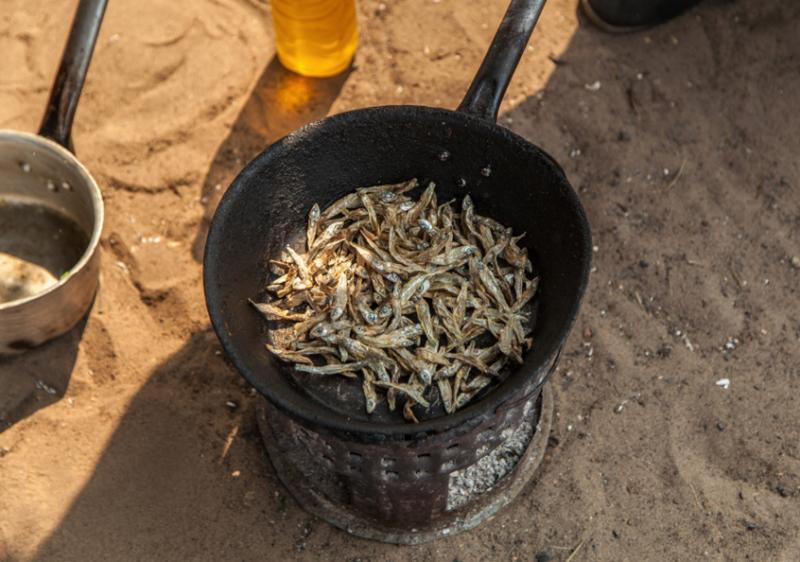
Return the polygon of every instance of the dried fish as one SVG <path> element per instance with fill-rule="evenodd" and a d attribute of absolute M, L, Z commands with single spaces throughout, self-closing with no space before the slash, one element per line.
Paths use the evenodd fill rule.
<path fill-rule="evenodd" d="M 423 407 L 428 408 L 430 404 L 422 395 L 418 388 L 410 384 L 390 383 L 392 382 L 375 381 L 376 385 L 397 390 L 404 393 L 404 394 Z"/>
<path fill-rule="evenodd" d="M 368 249 L 354 243 L 349 244 L 356 250 L 358 254 L 368 266 L 377 272 L 385 275 L 392 273 L 405 273 L 401 266 L 381 260 L 372 252 Z"/>
<path fill-rule="evenodd" d="M 443 378 L 439 378 L 436 382 L 442 402 L 446 412 L 449 414 L 455 412 L 452 396 L 452 389 L 449 382 Z"/>
<path fill-rule="evenodd" d="M 467 283 L 463 282 L 456 300 L 456 306 L 453 315 L 454 324 L 459 327 L 459 332 L 463 325 L 466 312 L 468 291 L 469 288 Z"/>
<path fill-rule="evenodd" d="M 274 327 L 267 349 L 282 361 L 294 364 L 297 372 L 360 378 L 368 415 L 374 413 L 384 395 L 388 409 L 394 411 L 400 397 L 404 419 L 416 423 L 415 406 L 430 408 L 429 392 L 437 392 L 445 412 L 452 413 L 472 400 L 481 390 L 492 384 L 511 361 L 522 362 L 522 353 L 531 347 L 530 305 L 537 292 L 538 278 L 532 277 L 532 265 L 518 236 L 495 220 L 478 214 L 471 198 L 466 196 L 458 208 L 451 200 L 439 206 L 432 182 L 415 201 L 406 194 L 419 185 L 412 180 L 402 183 L 361 188 L 338 199 L 322 211 L 317 203 L 309 209 L 305 235 L 306 252 L 287 247 L 282 259 L 269 261 L 271 277 L 266 286 L 275 299 L 264 303 L 251 302 L 268 320 L 290 322 L 288 327 Z"/>
<path fill-rule="evenodd" d="M 379 315 L 371 307 L 369 303 L 370 298 L 367 294 L 361 293 L 357 293 L 355 299 L 355 304 L 358 311 L 366 323 L 370 325 L 378 323 L 380 319 Z"/>
<path fill-rule="evenodd" d="M 266 344 L 266 348 L 281 361 L 289 363 L 298 363 L 308 365 L 313 365 L 313 362 L 309 358 L 298 352 L 281 348 L 268 344 Z"/>
<path fill-rule="evenodd" d="M 325 247 L 343 227 L 347 221 L 341 220 L 330 223 L 327 225 L 320 236 L 315 239 L 314 243 L 310 248 L 312 249 Z"/>
<path fill-rule="evenodd" d="M 487 373 L 498 374 L 491 371 L 490 367 L 483 362 L 479 357 L 465 353 L 447 353 L 446 356 L 453 359 L 457 359 L 462 362 L 475 368 L 482 372 Z"/>
<path fill-rule="evenodd" d="M 308 312 L 299 313 L 284 309 L 276 305 L 269 303 L 257 303 L 251 300 L 250 303 L 270 320 L 284 320 L 303 321 L 309 318 Z"/>
<path fill-rule="evenodd" d="M 431 263 L 435 265 L 447 265 L 456 264 L 463 261 L 476 254 L 478 251 L 476 247 L 471 245 L 463 245 L 452 249 L 445 253 L 434 257 L 431 259 Z"/>
<path fill-rule="evenodd" d="M 504 310 L 508 310 L 509 306 L 501 289 L 500 288 L 499 282 L 492 272 L 490 268 L 486 266 L 480 261 L 473 257 L 470 261 L 470 267 L 474 261 L 480 281 L 499 306 Z"/>
<path fill-rule="evenodd" d="M 431 272 L 427 273 L 422 273 L 415 276 L 408 281 L 405 284 L 400 292 L 400 299 L 401 303 L 406 303 L 418 292 L 424 292 L 423 287 L 424 283 L 433 275 L 435 275 L 435 272 Z"/>
<path fill-rule="evenodd" d="M 466 391 L 480 391 L 490 383 L 492 379 L 489 377 L 483 375 L 479 375 L 472 378 L 468 383 L 463 386 Z"/>
<path fill-rule="evenodd" d="M 525 283 L 525 287 L 522 293 L 514 304 L 511 312 L 518 312 L 532 299 L 535 294 L 538 287 L 538 276 L 532 280 Z"/>
<path fill-rule="evenodd" d="M 460 393 L 455 401 L 454 408 L 458 409 L 462 408 L 467 405 L 472 398 L 480 391 L 478 390 L 472 390 Z"/>
<path fill-rule="evenodd" d="M 419 219 L 418 224 L 423 231 L 432 237 L 438 236 L 438 231 L 434 225 L 429 221 L 425 219 Z"/>
<path fill-rule="evenodd" d="M 339 274 L 335 292 L 334 301 L 330 314 L 331 320 L 335 321 L 342 317 L 345 311 L 347 304 L 348 291 L 347 278 L 347 274 L 343 272 Z"/>
<path fill-rule="evenodd" d="M 422 330 L 419 324 L 415 324 L 411 326 L 403 328 L 377 336 L 370 337 L 364 336 L 360 340 L 369 345 L 382 348 L 408 347 L 416 344 L 418 337 L 422 334 Z"/>
<path fill-rule="evenodd" d="M 303 281 L 307 286 L 306 288 L 313 286 L 313 280 L 308 266 L 304 258 L 293 249 L 287 245 L 286 250 L 296 264 L 300 275 Z"/>
<path fill-rule="evenodd" d="M 324 210 L 321 217 L 322 220 L 327 220 L 342 213 L 348 209 L 356 207 L 360 201 L 360 197 L 359 193 L 351 193 L 336 201 Z"/>
<path fill-rule="evenodd" d="M 363 368 L 362 371 L 363 377 L 362 388 L 365 398 L 365 404 L 366 412 L 369 414 L 373 413 L 377 406 L 378 401 L 377 394 L 374 387 L 374 377 L 371 371 L 367 368 Z"/>
<path fill-rule="evenodd" d="M 426 387 L 430 385 L 432 381 L 433 377 L 433 370 L 431 366 L 426 364 L 425 366 L 416 373 L 417 377 L 422 384 Z"/>
<path fill-rule="evenodd" d="M 416 351 L 417 356 L 422 360 L 430 363 L 434 363 L 445 366 L 449 366 L 451 362 L 448 357 L 441 353 L 432 350 L 426 347 L 419 347 Z"/>
<path fill-rule="evenodd" d="M 433 324 L 428 303 L 425 299 L 419 299 L 414 307 L 419 321 L 428 341 L 435 341 L 438 339 L 434 331 Z"/>
<path fill-rule="evenodd" d="M 295 364 L 295 370 L 308 373 L 321 375 L 340 374 L 344 374 L 350 372 L 357 371 L 363 368 L 366 364 L 364 361 L 350 363 L 332 364 L 321 366 L 311 366 L 300 364 Z"/>
<path fill-rule="evenodd" d="M 414 423 L 419 423 L 419 421 L 415 415 L 413 411 L 413 404 L 411 400 L 407 400 L 404 405 L 403 412 L 404 418 L 408 421 Z"/>
<path fill-rule="evenodd" d="M 320 219 L 321 213 L 319 205 L 315 202 L 308 213 L 307 236 L 307 248 L 313 248 L 316 234 L 317 225 Z"/>

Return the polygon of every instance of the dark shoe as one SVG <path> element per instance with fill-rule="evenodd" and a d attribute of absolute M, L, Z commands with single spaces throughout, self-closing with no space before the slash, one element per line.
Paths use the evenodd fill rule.
<path fill-rule="evenodd" d="M 654 26 L 673 18 L 700 1 L 701 0 L 581 0 L 581 8 L 588 19 L 594 24 L 605 31 L 614 32 L 622 32 L 633 31 Z"/>

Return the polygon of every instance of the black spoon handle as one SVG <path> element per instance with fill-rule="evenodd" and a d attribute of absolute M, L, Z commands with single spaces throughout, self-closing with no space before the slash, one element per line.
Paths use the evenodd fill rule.
<path fill-rule="evenodd" d="M 105 10 L 108 0 L 81 0 L 78 6 L 59 68 L 57 73 L 39 132 L 40 135 L 52 139 L 72 152 L 71 131 L 73 120 Z"/>
<path fill-rule="evenodd" d="M 459 107 L 458 111 L 495 122 L 501 102 L 512 76 L 523 53 L 545 3 L 545 0 L 512 0 L 495 35 L 484 59 L 471 85 Z"/>

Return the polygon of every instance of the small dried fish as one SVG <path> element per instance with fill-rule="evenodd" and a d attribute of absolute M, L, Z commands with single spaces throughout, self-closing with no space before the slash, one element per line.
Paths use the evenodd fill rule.
<path fill-rule="evenodd" d="M 330 346 L 304 342 L 297 342 L 296 346 L 298 349 L 297 353 L 304 355 L 313 355 L 334 354 L 337 350 Z"/>
<path fill-rule="evenodd" d="M 413 411 L 413 404 L 411 400 L 407 400 L 404 405 L 403 412 L 404 418 L 408 421 L 414 423 L 419 423 L 419 421 L 415 415 Z"/>
<path fill-rule="evenodd" d="M 448 366 L 441 369 L 436 373 L 435 377 L 438 381 L 438 379 L 443 379 L 450 378 L 456 375 L 457 372 L 464 366 L 460 361 L 455 361 Z"/>
<path fill-rule="evenodd" d="M 439 378 L 436 382 L 442 402 L 446 412 L 449 414 L 455 412 L 454 404 L 452 398 L 452 389 L 449 382 L 444 378 Z"/>
<path fill-rule="evenodd" d="M 374 377 L 368 368 L 363 368 L 362 371 L 363 377 L 362 388 L 365 398 L 365 406 L 367 414 L 372 414 L 377 407 L 378 399 L 374 384 Z"/>
<path fill-rule="evenodd" d="M 302 354 L 291 350 L 280 348 L 266 343 L 266 348 L 274 355 L 282 361 L 289 363 L 298 363 L 308 365 L 313 365 L 313 362 Z"/>
<path fill-rule="evenodd" d="M 251 300 L 249 302 L 260 312 L 266 316 L 270 320 L 284 320 L 303 321 L 309 318 L 308 312 L 299 313 L 284 309 L 271 303 L 257 303 Z"/>
<path fill-rule="evenodd" d="M 330 316 L 332 321 L 335 321 L 342 317 L 346 309 L 348 297 L 347 273 L 343 272 L 339 274 L 335 293 L 333 306 L 331 307 Z"/>
<path fill-rule="evenodd" d="M 469 287 L 467 283 L 463 282 L 456 300 L 456 306 L 453 315 L 453 320 L 456 326 L 458 326 L 460 332 L 463 325 L 466 312 L 468 291 Z"/>
<path fill-rule="evenodd" d="M 514 304 L 513 308 L 510 310 L 513 312 L 518 312 L 532 299 L 535 294 L 538 287 L 538 277 L 530 281 L 525 283 L 525 287 L 522 293 Z"/>
<path fill-rule="evenodd" d="M 476 254 L 478 251 L 476 247 L 471 245 L 463 245 L 452 249 L 445 253 L 434 257 L 430 260 L 433 265 L 449 265 L 456 264 L 463 261 Z"/>
<path fill-rule="evenodd" d="M 482 372 L 496 374 L 498 373 L 492 373 L 489 366 L 484 363 L 479 357 L 464 353 L 447 353 L 446 356 L 453 359 L 457 359 L 462 362 L 475 368 Z"/>
<path fill-rule="evenodd" d="M 315 239 L 314 244 L 310 247 L 312 250 L 325 247 L 337 234 L 343 227 L 347 221 L 341 220 L 328 224 L 319 237 Z"/>
<path fill-rule="evenodd" d="M 357 293 L 355 299 L 356 308 L 366 323 L 370 325 L 373 325 L 379 322 L 380 318 L 378 314 L 373 310 L 369 304 L 370 297 L 363 293 Z"/>
<path fill-rule="evenodd" d="M 433 368 L 427 364 L 416 373 L 418 380 L 426 387 L 430 385 L 432 381 L 433 377 Z"/>
<path fill-rule="evenodd" d="M 295 365 L 295 370 L 308 373 L 321 375 L 342 374 L 350 373 L 362 369 L 366 364 L 366 362 L 361 361 L 349 363 L 332 364 L 321 366 L 311 366 L 300 364 Z"/>
<path fill-rule="evenodd" d="M 428 303 L 425 299 L 419 299 L 415 305 L 415 309 L 419 322 L 428 341 L 437 341 L 438 339 L 434 332 L 433 324 Z"/>
<path fill-rule="evenodd" d="M 296 264 L 300 275 L 303 281 L 307 286 L 304 288 L 310 288 L 313 284 L 313 280 L 308 266 L 304 258 L 293 249 L 287 245 L 286 250 Z"/>
<path fill-rule="evenodd" d="M 307 248 L 313 248 L 316 234 L 317 225 L 321 216 L 320 206 L 316 203 L 310 209 L 308 216 L 307 233 Z"/>
<path fill-rule="evenodd" d="M 360 197 L 359 193 L 351 193 L 337 200 L 323 211 L 320 219 L 327 220 L 342 213 L 348 209 L 356 208 L 360 201 Z"/>
<path fill-rule="evenodd" d="M 522 353 L 532 345 L 529 307 L 536 294 L 538 279 L 531 276 L 532 265 L 518 236 L 495 220 L 478 214 L 471 198 L 466 196 L 459 207 L 451 201 L 438 205 L 435 186 L 429 183 L 416 201 L 406 194 L 419 185 L 412 180 L 402 183 L 361 188 L 336 200 L 323 211 L 316 203 L 309 209 L 305 235 L 306 252 L 287 247 L 284 256 L 268 263 L 272 277 L 266 288 L 277 299 L 267 303 L 252 303 L 268 320 L 292 322 L 291 326 L 273 328 L 267 349 L 282 361 L 294 364 L 297 372 L 360 378 L 368 415 L 374 413 L 385 395 L 387 407 L 393 412 L 400 397 L 404 419 L 416 423 L 415 405 L 429 409 L 429 392 L 437 392 L 446 413 L 457 411 L 493 382 L 511 361 L 522 362 Z"/>
<path fill-rule="evenodd" d="M 438 231 L 434 225 L 429 221 L 425 219 L 419 219 L 418 224 L 423 231 L 432 237 L 438 236 Z"/>
<path fill-rule="evenodd" d="M 467 383 L 462 387 L 467 391 L 479 391 L 491 383 L 491 378 L 483 375 L 479 375 L 474 377 Z"/>
<path fill-rule="evenodd" d="M 413 179 L 394 184 L 388 184 L 357 188 L 357 193 L 379 193 L 392 192 L 397 195 L 405 193 L 414 189 L 419 186 L 417 178 L 413 178 Z"/>
<path fill-rule="evenodd" d="M 419 324 L 414 325 L 403 328 L 377 336 L 368 337 L 364 336 L 360 340 L 369 345 L 382 348 L 408 347 L 416 344 L 418 337 L 422 334 L 422 330 Z"/>
<path fill-rule="evenodd" d="M 408 280 L 400 291 L 400 299 L 401 303 L 406 303 L 418 292 L 423 292 L 424 284 L 431 276 L 436 274 L 436 272 L 429 272 L 427 273 L 421 273 Z"/>
<path fill-rule="evenodd" d="M 349 244 L 356 250 L 358 254 L 368 266 L 377 272 L 385 275 L 392 273 L 404 273 L 403 267 L 381 260 L 368 249 L 354 243 Z"/>
<path fill-rule="evenodd" d="M 409 384 L 403 384 L 379 381 L 375 381 L 376 385 L 397 390 L 404 393 L 404 394 L 423 407 L 428 408 L 430 404 L 422 395 L 418 388 Z"/>
<path fill-rule="evenodd" d="M 472 398 L 480 391 L 478 390 L 468 390 L 470 391 L 460 393 L 455 401 L 454 408 L 458 409 L 462 408 L 467 405 Z"/>
<path fill-rule="evenodd" d="M 445 366 L 449 366 L 451 362 L 448 357 L 441 353 L 432 350 L 426 347 L 419 347 L 416 351 L 417 356 L 422 360 L 427 362 Z"/>
<path fill-rule="evenodd" d="M 509 306 L 501 289 L 498 280 L 494 275 L 489 267 L 485 266 L 482 262 L 475 260 L 480 280 L 483 285 L 494 299 L 496 303 L 500 306 L 502 310 L 508 310 Z"/>

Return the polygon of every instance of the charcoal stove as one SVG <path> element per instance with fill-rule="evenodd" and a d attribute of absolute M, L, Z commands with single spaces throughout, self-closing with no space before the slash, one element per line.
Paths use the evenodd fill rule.
<path fill-rule="evenodd" d="M 465 431 L 455 429 L 436 435 L 411 435 L 408 439 L 370 443 L 303 423 L 261 399 L 258 410 L 258 424 L 272 464 L 279 478 L 289 492 L 305 510 L 354 535 L 396 544 L 418 544 L 471 529 L 493 516 L 516 497 L 535 473 L 544 455 L 553 412 L 552 395 L 548 384 L 514 403 L 505 405 Z"/>

